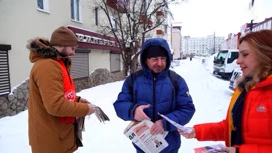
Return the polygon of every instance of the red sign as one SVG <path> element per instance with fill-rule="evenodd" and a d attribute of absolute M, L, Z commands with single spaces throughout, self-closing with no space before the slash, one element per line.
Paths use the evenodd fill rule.
<path fill-rule="evenodd" d="M 121 51 L 120 47 L 119 47 L 117 42 L 115 38 L 108 36 L 107 36 L 90 31 L 74 27 L 70 26 L 67 27 L 72 30 L 76 35 L 78 39 L 78 48 L 95 49 L 107 50 L 114 51 Z"/>

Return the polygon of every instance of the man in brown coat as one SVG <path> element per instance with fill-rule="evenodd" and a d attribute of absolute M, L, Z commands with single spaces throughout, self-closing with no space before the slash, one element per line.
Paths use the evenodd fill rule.
<path fill-rule="evenodd" d="M 77 47 L 77 39 L 74 33 L 66 27 L 63 26 L 58 28 L 52 33 L 50 41 L 40 38 L 36 38 L 30 41 L 27 46 L 30 51 L 29 59 L 34 64 L 31 70 L 29 80 L 28 120 L 29 124 L 29 143 L 33 153 L 70 153 L 75 151 L 80 145 L 80 141 L 76 134 L 77 130 L 76 117 L 83 117 L 91 114 L 95 112 L 94 106 L 87 100 L 76 95 L 76 93 L 72 77 L 70 76 L 71 60 L 69 56 L 75 55 L 75 51 Z"/>

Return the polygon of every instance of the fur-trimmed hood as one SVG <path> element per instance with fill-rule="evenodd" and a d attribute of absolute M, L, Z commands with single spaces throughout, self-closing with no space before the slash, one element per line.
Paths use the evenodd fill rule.
<path fill-rule="evenodd" d="M 42 58 L 46 58 L 59 59 L 61 58 L 60 54 L 58 50 L 51 46 L 50 45 L 49 41 L 47 39 L 39 38 L 35 38 L 28 41 L 27 47 L 30 51 L 30 55 L 29 56 L 30 62 L 34 63 L 35 62 L 39 59 Z"/>

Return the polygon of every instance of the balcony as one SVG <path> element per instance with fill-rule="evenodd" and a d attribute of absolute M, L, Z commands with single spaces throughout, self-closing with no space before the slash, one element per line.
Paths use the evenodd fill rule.
<path fill-rule="evenodd" d="M 139 19 L 141 23 L 146 25 L 150 28 L 152 26 L 153 22 L 149 19 L 148 18 L 148 17 L 144 15 L 140 15 Z"/>
<path fill-rule="evenodd" d="M 156 12 L 156 16 L 159 17 L 160 17 L 164 16 L 164 12 L 159 10 L 159 11 Z"/>
<path fill-rule="evenodd" d="M 156 32 L 157 35 L 160 36 L 164 36 L 164 31 L 160 29 L 157 29 Z"/>
<path fill-rule="evenodd" d="M 107 0 L 106 4 L 113 9 L 121 13 L 126 13 L 126 8 L 128 9 L 129 4 L 129 0 Z"/>

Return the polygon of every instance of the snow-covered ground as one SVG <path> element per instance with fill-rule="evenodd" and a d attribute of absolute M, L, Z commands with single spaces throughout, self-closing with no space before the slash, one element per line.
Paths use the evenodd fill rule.
<path fill-rule="evenodd" d="M 101 107 L 110 118 L 110 122 L 100 123 L 94 115 L 86 117 L 85 126 L 85 132 L 83 132 L 83 147 L 76 151 L 76 153 L 131 153 L 135 151 L 130 141 L 122 132 L 129 123 L 118 118 L 115 113 L 113 106 L 113 102 L 116 100 L 117 96 L 121 89 L 123 81 L 114 82 L 83 90 L 77 94 L 85 98 L 86 98 L 93 103 Z M 185 79 L 187 83 L 196 108 L 196 112 L 191 121 L 185 126 L 192 126 L 199 123 L 220 121 L 225 117 L 230 98 L 232 94 L 232 91 L 228 89 L 229 82 L 220 78 L 216 77 L 212 74 L 212 64 L 213 56 L 206 59 L 206 63 L 202 64 L 202 58 L 195 57 L 191 62 L 189 58 L 185 60 L 181 60 L 179 66 L 172 68 L 175 71 Z M 11 117 L 5 117 L 0 119 L 0 153 L 30 153 L 31 150 L 28 144 L 28 113 L 27 110 Z M 222 142 L 199 142 L 193 138 L 189 140 L 182 137 L 182 143 L 179 153 L 194 153 L 193 148 L 216 143 L 224 143 Z"/>

